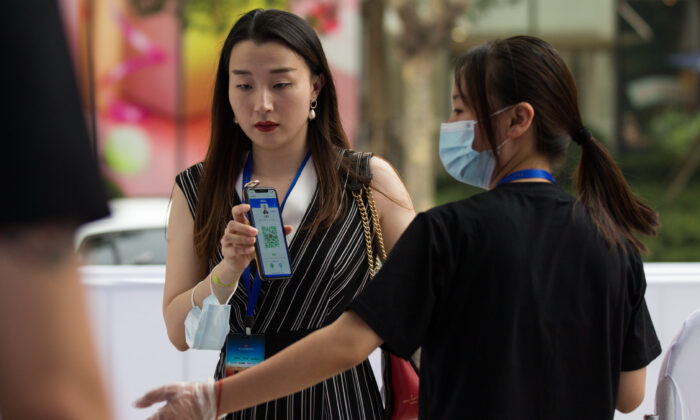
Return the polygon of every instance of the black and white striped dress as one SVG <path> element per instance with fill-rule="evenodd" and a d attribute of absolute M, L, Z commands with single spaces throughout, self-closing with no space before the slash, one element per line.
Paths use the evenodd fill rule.
<path fill-rule="evenodd" d="M 265 334 L 267 358 L 307 334 L 331 323 L 339 317 L 353 298 L 364 288 L 370 279 L 361 219 L 351 192 L 347 189 L 342 205 L 346 210 L 345 215 L 326 230 L 320 230 L 310 239 L 310 230 L 294 228 L 295 234 L 288 245 L 293 273 L 290 280 L 263 282 L 255 313 L 254 334 Z M 229 415 L 226 419 L 379 419 L 384 417 L 381 398 L 369 361 L 365 361 L 343 373 L 293 395 Z M 309 176 L 302 175 L 287 201 L 283 214 L 284 224 L 290 224 L 287 219 L 287 207 L 292 214 L 294 205 L 305 207 L 299 214 L 299 225 L 306 226 L 318 213 L 318 193 L 313 166 L 311 160 L 304 172 L 312 172 Z M 194 218 L 197 199 L 197 186 L 202 173 L 201 162 L 178 174 L 176 181 L 184 193 Z M 230 299 L 231 309 L 230 326 L 232 332 L 244 333 L 244 317 L 248 298 L 245 287 L 239 287 Z M 216 379 L 224 377 L 225 346 L 221 353 L 215 374 Z M 223 256 L 219 255 L 210 260 L 210 268 L 219 262 Z M 307 199 L 295 192 L 301 184 L 300 192 L 307 188 Z M 240 177 L 235 200 L 240 203 Z"/>

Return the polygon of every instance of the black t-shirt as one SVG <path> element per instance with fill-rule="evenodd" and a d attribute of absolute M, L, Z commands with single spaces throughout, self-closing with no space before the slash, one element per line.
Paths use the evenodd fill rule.
<path fill-rule="evenodd" d="M 0 48 L 4 63 L 0 67 L 0 79 L 3 85 L 0 109 L 0 134 L 2 149 L 0 164 L 0 179 L 2 179 L 3 203 L 0 207 L 0 226 L 55 220 L 82 222 L 105 216 L 108 212 L 103 187 L 88 137 L 75 79 L 56 1 L 28 2 L 24 0 L 3 0 L 0 4 Z"/>
<path fill-rule="evenodd" d="M 422 345 L 419 410 L 421 419 L 613 419 L 620 370 L 635 370 L 646 366 L 661 350 L 644 299 L 646 283 L 640 256 L 633 250 L 627 255 L 605 244 L 580 203 L 556 186 L 548 183 L 510 183 L 476 196 L 419 214 L 397 243 L 376 278 L 350 306 L 383 338 L 385 348 L 405 359 Z"/>

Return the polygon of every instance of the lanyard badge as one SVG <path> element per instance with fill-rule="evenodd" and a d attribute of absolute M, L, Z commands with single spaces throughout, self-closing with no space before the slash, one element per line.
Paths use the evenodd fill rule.
<path fill-rule="evenodd" d="M 261 362 L 265 359 L 265 340 L 264 335 L 258 334 L 229 334 L 226 341 L 225 373 L 226 377 L 236 374 Z"/>
<path fill-rule="evenodd" d="M 254 312 L 260 293 L 262 280 L 256 269 L 254 276 L 251 271 L 251 264 L 244 271 L 242 276 L 243 280 L 242 284 L 248 294 L 248 299 L 245 316 L 245 334 L 235 333 L 228 334 L 226 341 L 225 374 L 228 377 L 262 362 L 265 358 L 265 337 L 261 334 L 252 334 L 252 329 L 254 322 Z M 242 181 L 242 189 L 255 187 L 259 182 L 251 179 L 252 169 L 252 153 L 250 153 L 244 167 Z M 311 155 L 309 151 L 300 166 L 280 207 L 280 212 L 282 211 L 289 195 L 295 185 Z"/>

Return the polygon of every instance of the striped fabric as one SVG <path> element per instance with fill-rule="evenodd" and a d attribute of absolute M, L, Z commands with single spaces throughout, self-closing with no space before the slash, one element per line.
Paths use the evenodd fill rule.
<path fill-rule="evenodd" d="M 350 191 L 346 188 L 345 198 L 340 208 L 346 210 L 344 217 L 340 218 L 328 229 L 319 231 L 309 239 L 310 231 L 303 228 L 297 231 L 289 247 L 293 273 L 290 280 L 263 282 L 257 306 L 253 334 L 265 334 L 267 350 L 280 349 L 313 330 L 329 324 L 339 317 L 353 298 L 361 291 L 369 280 L 363 229 L 359 213 Z M 366 361 L 343 373 L 293 395 L 229 415 L 226 419 L 379 419 L 383 417 L 382 402 L 370 364 Z M 202 163 L 189 168 L 178 175 L 176 181 L 185 194 L 193 217 L 196 207 L 198 182 L 202 173 Z M 232 307 L 230 322 L 231 332 L 244 332 L 244 317 L 248 298 L 245 287 L 239 287 L 229 301 Z M 300 225 L 305 227 L 318 213 L 318 190 L 316 189 Z M 215 374 L 216 379 L 223 378 L 225 354 L 222 350 Z M 211 268 L 222 259 L 220 253 L 209 262 Z M 236 203 L 241 202 L 236 192 Z"/>

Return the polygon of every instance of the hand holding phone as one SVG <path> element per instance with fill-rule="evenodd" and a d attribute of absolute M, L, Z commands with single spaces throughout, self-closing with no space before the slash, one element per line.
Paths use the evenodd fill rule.
<path fill-rule="evenodd" d="M 239 276 L 255 257 L 255 249 L 254 244 L 257 234 L 257 230 L 251 226 L 247 218 L 249 207 L 246 203 L 242 203 L 234 206 L 231 211 L 232 219 L 226 225 L 224 232 L 220 241 L 223 260 L 232 269 L 235 275 Z"/>
<path fill-rule="evenodd" d="M 257 235 L 255 245 L 255 256 L 260 276 L 263 280 L 271 280 L 286 279 L 291 277 L 291 267 L 282 219 L 276 192 L 274 188 L 254 186 L 243 190 L 245 201 L 251 206 L 247 216 L 251 225 L 257 229 Z"/>

